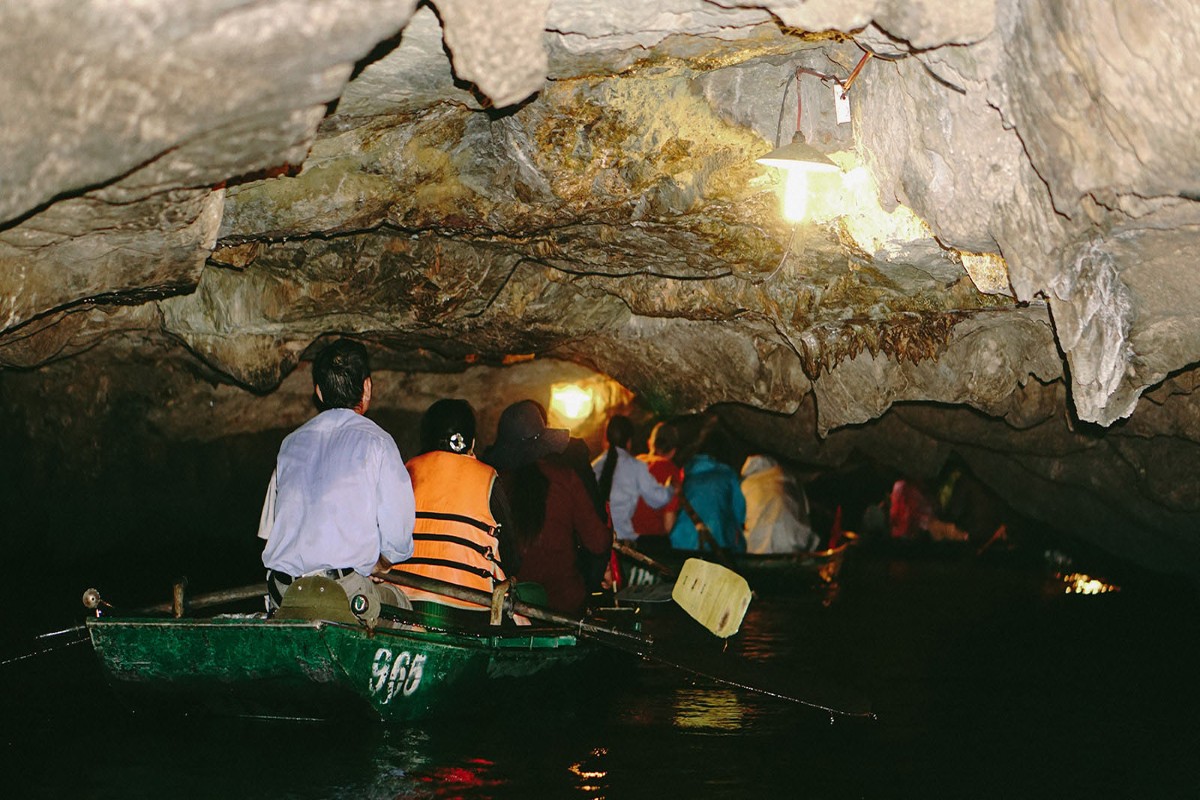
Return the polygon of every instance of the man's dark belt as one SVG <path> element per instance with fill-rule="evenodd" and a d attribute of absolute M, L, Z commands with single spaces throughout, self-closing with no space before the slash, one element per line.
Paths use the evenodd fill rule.
<path fill-rule="evenodd" d="M 354 568 L 341 568 L 339 569 L 329 569 L 308 573 L 309 576 L 321 576 L 336 580 L 349 575 L 355 571 Z M 285 586 L 290 585 L 297 578 L 275 570 L 269 570 L 269 574 L 271 579 Z"/>

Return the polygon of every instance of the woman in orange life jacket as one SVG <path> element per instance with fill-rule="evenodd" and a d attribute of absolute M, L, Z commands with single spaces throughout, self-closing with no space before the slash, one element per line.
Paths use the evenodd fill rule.
<path fill-rule="evenodd" d="M 420 425 L 421 454 L 406 463 L 412 481 L 416 512 L 413 557 L 393 566 L 393 570 L 433 578 L 488 593 L 516 569 L 517 554 L 508 541 L 510 511 L 495 470 L 474 457 L 476 423 L 474 411 L 466 400 L 444 398 L 433 403 L 423 416 Z M 408 587 L 404 590 L 417 610 L 453 621 L 486 621 L 484 606 Z"/>

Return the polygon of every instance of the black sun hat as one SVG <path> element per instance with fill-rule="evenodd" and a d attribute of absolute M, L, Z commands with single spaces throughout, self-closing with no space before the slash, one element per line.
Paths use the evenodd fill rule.
<path fill-rule="evenodd" d="M 551 454 L 560 453 L 566 448 L 569 440 L 569 430 L 547 428 L 540 409 L 533 400 L 524 400 L 511 405 L 502 412 L 498 424 L 496 440 L 487 456 L 487 462 L 498 468 L 518 468 Z"/>

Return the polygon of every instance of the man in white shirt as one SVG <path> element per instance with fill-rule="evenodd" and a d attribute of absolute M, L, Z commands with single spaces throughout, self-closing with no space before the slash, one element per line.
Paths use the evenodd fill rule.
<path fill-rule="evenodd" d="M 343 338 L 322 350 L 313 363 L 314 390 L 322 412 L 289 435 L 282 443 L 264 504 L 258 535 L 267 541 L 263 553 L 270 609 L 277 609 L 288 586 L 301 576 L 320 575 L 339 581 L 360 618 L 374 626 L 382 602 L 408 608 L 406 597 L 392 586 L 371 581 L 371 572 L 408 559 L 413 553 L 414 501 L 410 478 L 392 436 L 364 416 L 370 405 L 372 388 L 367 352 L 361 344 Z"/>

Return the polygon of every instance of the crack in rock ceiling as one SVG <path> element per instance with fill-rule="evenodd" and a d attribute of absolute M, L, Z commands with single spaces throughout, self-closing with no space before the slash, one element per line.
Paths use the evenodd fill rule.
<path fill-rule="evenodd" d="M 1197 441 L 1190 389 L 1200 350 L 1200 286 L 1189 270 L 1200 254 L 1200 138 L 1195 136 L 1200 12 L 1183 0 L 1143 6 L 1121 2 L 817 0 L 436 0 L 155 0 L 131 5 L 71 0 L 36 0 L 0 12 L 0 89 L 6 121 L 0 128 L 0 366 L 25 370 L 83 354 L 173 353 L 184 368 L 264 394 L 281 386 L 315 340 L 347 332 L 374 343 L 384 369 L 445 372 L 530 354 L 568 360 L 605 373 L 674 414 L 728 402 L 809 421 L 819 437 L 881 417 L 895 404 L 922 401 L 968 407 L 1024 431 L 1051 417 Z M 754 161 L 799 130 L 843 170 L 810 182 L 807 218 L 793 227 L 780 216 L 781 179 Z M 1200 514 L 1200 492 L 1192 483 L 1164 504 Z M 834 94 L 852 73 L 848 119 L 838 120 Z"/>

